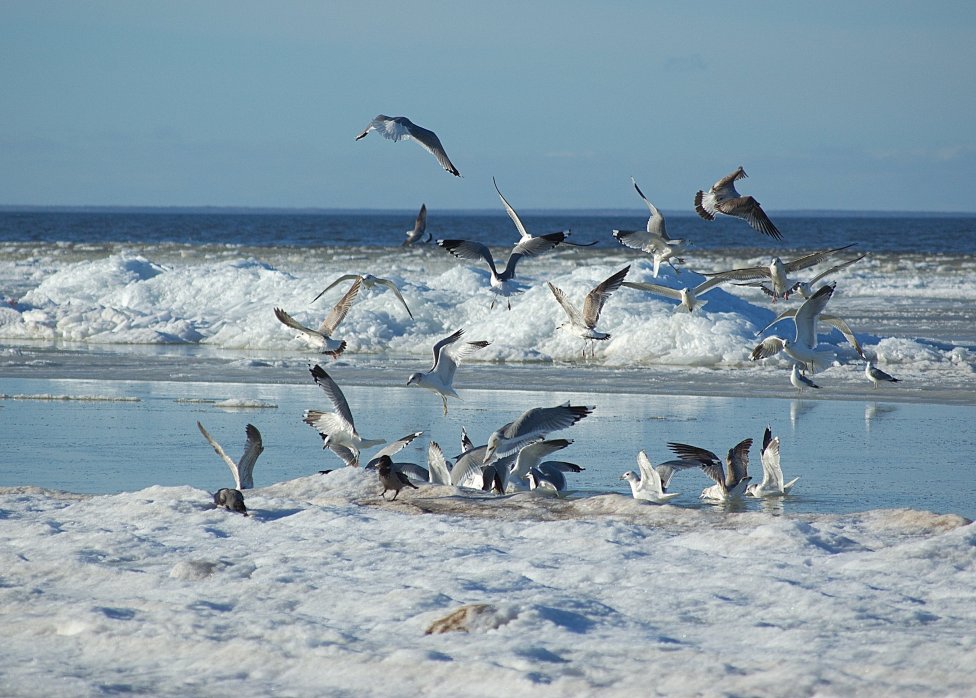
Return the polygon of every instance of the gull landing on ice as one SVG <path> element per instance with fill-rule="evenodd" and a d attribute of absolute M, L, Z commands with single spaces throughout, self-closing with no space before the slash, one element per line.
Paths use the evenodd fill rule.
<path fill-rule="evenodd" d="M 436 393 L 440 396 L 443 402 L 444 416 L 448 413 L 447 397 L 460 398 L 453 386 L 453 380 L 457 369 L 462 360 L 474 352 L 487 346 L 491 343 L 487 341 L 466 342 L 454 347 L 463 334 L 463 329 L 439 341 L 434 345 L 433 350 L 434 361 L 431 369 L 424 373 L 418 372 L 413 373 L 407 380 L 407 385 L 416 385 Z"/>

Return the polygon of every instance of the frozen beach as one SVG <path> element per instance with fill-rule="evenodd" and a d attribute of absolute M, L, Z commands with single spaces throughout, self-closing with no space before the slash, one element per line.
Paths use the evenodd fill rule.
<path fill-rule="evenodd" d="M 976 691 L 973 637 L 976 554 L 973 461 L 976 402 L 976 261 L 969 253 L 875 250 L 840 276 L 829 308 L 852 326 L 865 350 L 902 382 L 873 389 L 854 350 L 837 331 L 819 337 L 836 358 L 815 380 L 823 387 L 796 395 L 785 358 L 749 361 L 757 332 L 780 310 L 756 289 L 726 285 L 708 292 L 705 313 L 677 314 L 670 300 L 622 288 L 607 304 L 600 325 L 613 335 L 584 363 L 581 340 L 557 327 L 566 319 L 543 282 L 550 280 L 577 300 L 611 272 L 631 264 L 630 280 L 652 281 L 651 262 L 624 248 L 563 249 L 519 267 L 526 290 L 506 309 L 490 310 L 485 269 L 457 261 L 438 248 L 245 246 L 157 242 L 0 242 L 0 415 L 5 445 L 0 461 L 0 598 L 7 638 L 0 650 L 0 680 L 12 695 L 448 695 L 964 695 Z M 447 486 L 423 486 L 384 503 L 375 474 L 341 466 L 301 418 L 302 410 L 327 406 L 307 370 L 319 361 L 345 390 L 363 435 L 387 439 L 425 431 L 401 456 L 424 464 L 428 438 L 455 455 L 461 425 L 480 440 L 527 408 L 569 401 L 595 406 L 594 414 L 560 435 L 574 441 L 564 456 L 586 469 L 570 476 L 572 493 L 559 500 L 523 493 L 502 497 Z M 669 458 L 667 440 L 698 444 L 720 454 L 745 436 L 755 439 L 749 473 L 760 474 L 758 443 L 767 423 L 782 438 L 784 475 L 801 478 L 793 495 L 778 501 L 714 507 L 697 501 L 708 481 L 699 470 L 678 473 L 670 489 L 682 495 L 664 507 L 636 503 L 619 477 L 645 448 L 654 463 Z M 413 321 L 389 291 L 365 290 L 339 329 L 350 347 L 336 363 L 309 351 L 269 311 L 279 305 L 310 325 L 318 323 L 341 292 L 310 302 L 333 278 L 364 271 L 395 280 L 415 316 Z M 210 492 L 231 485 L 230 474 L 196 430 L 198 420 L 237 458 L 248 422 L 260 427 L 265 443 L 244 517 L 210 507 Z M 463 326 L 467 339 L 491 341 L 460 368 L 447 417 L 436 395 L 405 385 L 408 374 L 428 368 L 432 343 Z M 769 263 L 769 250 L 699 249 L 686 272 L 662 271 L 661 283 L 698 283 L 700 271 Z M 435 621 L 475 604 L 464 630 L 425 635 Z"/>

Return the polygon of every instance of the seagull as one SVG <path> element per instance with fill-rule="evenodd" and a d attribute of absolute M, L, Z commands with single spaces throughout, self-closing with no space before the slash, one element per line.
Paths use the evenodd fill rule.
<path fill-rule="evenodd" d="M 550 282 L 547 282 L 549 289 L 570 320 L 559 327 L 566 327 L 585 340 L 583 347 L 583 356 L 585 360 L 587 343 L 591 344 L 591 357 L 595 351 L 595 341 L 604 341 L 610 338 L 610 334 L 596 329 L 596 325 L 603 307 L 610 297 L 620 286 L 630 269 L 630 265 L 615 273 L 596 286 L 585 297 L 582 312 L 568 299 L 563 291 Z"/>
<path fill-rule="evenodd" d="M 241 513 L 246 517 L 248 514 L 244 501 L 243 495 L 238 489 L 222 488 L 217 491 L 213 496 L 215 506 L 225 508 L 229 510 Z"/>
<path fill-rule="evenodd" d="M 364 469 L 371 469 L 377 467 L 380 458 L 385 455 L 391 457 L 404 449 L 417 438 L 423 434 L 422 430 L 407 435 L 389 443 L 377 452 L 368 462 Z M 399 465 L 409 465 L 404 463 Z"/>
<path fill-rule="evenodd" d="M 380 457 L 378 465 L 378 474 L 380 482 L 383 486 L 383 490 L 380 495 L 385 499 L 385 492 L 389 490 L 394 490 L 395 494 L 390 501 L 394 501 L 398 495 L 400 490 L 406 487 L 418 489 L 408 478 L 404 473 L 394 469 L 392 460 L 389 456 L 385 455 Z"/>
<path fill-rule="evenodd" d="M 797 393 L 799 393 L 806 387 L 817 389 L 821 388 L 814 381 L 802 373 L 799 364 L 794 363 L 791 370 L 790 382 L 796 389 Z"/>
<path fill-rule="evenodd" d="M 887 382 L 896 383 L 901 381 L 897 379 L 875 366 L 871 360 L 866 360 L 865 373 L 866 377 L 874 384 L 874 389 L 877 389 L 880 382 Z"/>
<path fill-rule="evenodd" d="M 674 312 L 686 312 L 691 313 L 707 304 L 708 300 L 699 300 L 698 297 L 723 281 L 720 279 L 710 278 L 692 288 L 685 287 L 681 289 L 677 289 L 653 283 L 623 281 L 622 285 L 628 287 L 646 291 L 680 301 L 678 305 L 674 307 Z"/>
<path fill-rule="evenodd" d="M 567 482 L 564 472 L 581 472 L 583 468 L 575 464 L 562 461 L 547 461 L 530 470 L 526 477 L 530 491 L 538 490 L 542 493 L 560 496 L 567 490 Z"/>
<path fill-rule="evenodd" d="M 316 410 L 306 410 L 303 416 L 303 421 L 317 430 L 323 438 L 323 448 L 329 448 L 349 466 L 358 467 L 360 450 L 382 444 L 383 440 L 363 439 L 356 430 L 348 402 L 337 384 L 318 364 L 310 369 L 313 379 L 325 392 L 333 406 L 334 412 L 327 413 Z"/>
<path fill-rule="evenodd" d="M 669 442 L 668 446 L 682 459 L 697 462 L 705 473 L 717 483 L 704 489 L 699 498 L 710 501 L 725 501 L 739 497 L 744 493 L 751 478 L 747 473 L 752 438 L 747 438 L 729 450 L 726 459 L 728 469 L 727 473 L 718 457 L 711 451 L 681 443 Z"/>
<path fill-rule="evenodd" d="M 549 432 L 561 430 L 569 427 L 591 414 L 594 407 L 574 406 L 567 402 L 557 406 L 548 408 L 534 408 L 525 412 L 516 419 L 497 430 L 490 435 L 484 456 L 483 462 L 487 463 L 493 458 L 507 455 L 515 452 L 527 444 L 544 439 Z"/>
<path fill-rule="evenodd" d="M 788 495 L 799 478 L 798 477 L 785 484 L 780 464 L 780 437 L 772 437 L 771 429 L 767 425 L 764 434 L 761 456 L 761 461 L 763 468 L 763 479 L 761 483 L 748 485 L 745 493 L 758 498 L 773 496 Z"/>
<path fill-rule="evenodd" d="M 373 119 L 365 130 L 356 137 L 357 141 L 363 138 L 370 132 L 375 130 L 389 140 L 398 141 L 402 139 L 413 139 L 426 150 L 433 155 L 445 170 L 455 176 L 460 176 L 459 172 L 450 161 L 439 139 L 435 133 L 413 123 L 407 118 L 402 116 L 392 117 L 380 114 Z"/>
<path fill-rule="evenodd" d="M 527 230 L 517 213 L 500 191 L 493 176 L 492 181 L 506 211 L 516 227 L 520 235 L 520 242 L 525 242 L 534 238 Z M 564 238 L 563 243 L 567 245 L 580 246 L 591 246 L 596 244 L 596 241 L 588 243 L 576 243 Z M 569 230 L 560 231 L 568 238 L 570 232 Z"/>
<path fill-rule="evenodd" d="M 445 416 L 448 412 L 447 396 L 461 399 L 453 387 L 453 381 L 456 370 L 463 359 L 472 353 L 489 345 L 489 341 L 464 342 L 452 350 L 452 346 L 463 336 L 463 328 L 449 336 L 437 342 L 433 348 L 434 362 L 430 370 L 425 373 L 415 372 L 407 380 L 407 385 L 415 385 L 433 391 L 441 397 Z"/>
<path fill-rule="evenodd" d="M 426 233 L 426 223 L 427 213 L 426 205 L 422 204 L 414 225 L 413 229 L 406 231 L 406 238 L 402 245 L 407 246 L 411 245 L 416 242 L 429 242 L 432 237 L 430 233 Z M 423 239 L 426 234 L 426 240 Z"/>
<path fill-rule="evenodd" d="M 772 286 L 771 293 L 774 303 L 777 298 L 788 299 L 790 294 L 799 286 L 798 282 L 791 284 L 787 275 L 796 271 L 814 266 L 835 253 L 847 249 L 857 243 L 853 243 L 841 247 L 809 254 L 784 263 L 779 257 L 774 257 L 769 266 L 759 266 L 740 268 L 722 272 L 702 274 L 707 277 L 724 279 L 746 281 L 765 278 L 770 280 Z"/>
<path fill-rule="evenodd" d="M 229 466 L 236 486 L 237 490 L 253 488 L 253 470 L 257 459 L 263 451 L 262 437 L 259 431 L 253 424 L 247 424 L 245 428 L 246 436 L 244 451 L 239 461 L 235 463 L 211 436 L 198 420 L 197 427 L 217 454 Z"/>
<path fill-rule="evenodd" d="M 518 450 L 516 458 L 508 474 L 508 480 L 524 486 L 528 484 L 528 476 L 531 471 L 540 467 L 543 458 L 572 444 L 573 440 L 563 439 L 552 439 L 531 443 Z M 508 489 L 506 481 L 504 489 Z"/>
<path fill-rule="evenodd" d="M 358 282 L 363 289 L 371 289 L 378 285 L 388 288 L 392 291 L 408 313 L 412 320 L 413 316 L 400 291 L 394 282 L 389 279 L 377 277 L 367 273 L 368 274 L 344 274 L 334 281 L 315 297 L 312 302 L 316 301 L 323 295 L 337 285 L 345 281 L 351 280 L 355 280 L 354 283 Z"/>
<path fill-rule="evenodd" d="M 346 341 L 334 340 L 331 336 L 348 312 L 357 295 L 361 285 L 361 280 L 357 279 L 350 288 L 334 307 L 323 321 L 318 330 L 311 329 L 299 323 L 281 308 L 274 308 L 275 317 L 283 324 L 299 332 L 299 337 L 308 343 L 312 347 L 320 350 L 320 352 L 331 356 L 336 360 L 346 348 Z"/>
<path fill-rule="evenodd" d="M 751 355 L 753 361 L 770 357 L 784 350 L 797 361 L 810 368 L 817 367 L 824 368 L 832 355 L 828 352 L 817 352 L 815 348 L 817 344 L 816 325 L 818 317 L 822 313 L 834 290 L 833 284 L 821 288 L 798 308 L 793 316 L 796 329 L 796 334 L 794 340 L 784 339 L 774 335 L 767 338 L 754 348 Z"/>
<path fill-rule="evenodd" d="M 431 484 L 447 485 L 451 485 L 451 475 L 445 458 L 442 450 L 437 442 L 430 440 L 428 447 L 427 455 L 428 467 L 428 479 Z"/>
<path fill-rule="evenodd" d="M 629 482 L 633 497 L 638 500 L 646 501 L 657 504 L 664 504 L 680 495 L 676 493 L 665 493 L 661 477 L 657 470 L 652 466 L 645 452 L 641 450 L 638 454 L 637 459 L 640 476 L 635 475 L 632 471 L 625 472 L 620 478 Z"/>
<path fill-rule="evenodd" d="M 831 314 L 821 313 L 817 316 L 817 320 L 837 329 L 844 337 L 862 359 L 866 358 L 862 347 L 848 324 L 841 318 Z M 794 318 L 799 309 L 787 309 L 781 313 L 756 334 L 760 335 L 775 324 L 787 318 Z"/>
<path fill-rule="evenodd" d="M 719 180 L 706 192 L 699 190 L 695 196 L 695 209 L 701 218 L 710 221 L 715 220 L 715 214 L 719 213 L 744 219 L 753 229 L 776 239 L 782 239 L 782 235 L 762 209 L 759 203 L 751 196 L 741 196 L 735 188 L 734 182 L 748 176 L 740 165 L 737 170 Z"/>
<path fill-rule="evenodd" d="M 645 252 L 653 256 L 653 276 L 657 279 L 661 262 L 667 262 L 676 273 L 680 273 L 672 260 L 682 265 L 685 261 L 678 256 L 685 252 L 686 245 L 683 240 L 669 238 L 666 231 L 665 219 L 659 211 L 646 197 L 637 184 L 636 180 L 632 176 L 631 180 L 637 192 L 648 208 L 650 212 L 645 231 L 613 230 L 611 235 L 622 245 Z"/>
<path fill-rule="evenodd" d="M 491 272 L 490 289 L 493 293 L 508 298 L 508 309 L 511 309 L 510 296 L 521 290 L 515 279 L 516 266 L 522 257 L 536 256 L 552 249 L 565 240 L 565 235 L 562 231 L 537 237 L 532 237 L 522 240 L 514 246 L 503 271 L 499 273 L 488 247 L 481 243 L 459 239 L 437 240 L 437 244 L 460 259 L 475 260 L 485 260 Z M 494 308 L 494 298 L 490 307 Z"/>

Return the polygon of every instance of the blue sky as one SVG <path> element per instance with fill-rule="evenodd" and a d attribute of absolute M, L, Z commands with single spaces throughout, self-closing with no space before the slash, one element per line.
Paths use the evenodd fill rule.
<path fill-rule="evenodd" d="M 0 0 L 0 204 L 417 208 L 497 208 L 492 175 L 515 208 L 641 208 L 628 179 L 634 175 L 649 198 L 665 210 L 691 210 L 693 194 L 741 164 L 751 176 L 739 186 L 770 211 L 800 209 L 976 211 L 969 184 L 976 175 L 976 2 L 528 2 L 249 2 L 61 2 Z M 437 132 L 463 178 L 453 178 L 414 143 L 354 138 L 376 114 L 404 115 Z"/>

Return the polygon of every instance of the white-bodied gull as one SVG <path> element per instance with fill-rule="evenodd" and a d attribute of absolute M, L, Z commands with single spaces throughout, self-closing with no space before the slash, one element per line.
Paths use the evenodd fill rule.
<path fill-rule="evenodd" d="M 895 383 L 900 382 L 900 379 L 895 378 L 881 369 L 877 368 L 871 360 L 866 360 L 865 371 L 864 370 L 865 375 L 873 384 L 875 390 L 881 382 L 888 382 Z"/>
<path fill-rule="evenodd" d="M 782 235 L 760 206 L 759 202 L 751 196 L 741 196 L 734 186 L 735 181 L 748 176 L 741 165 L 732 173 L 720 179 L 706 192 L 699 190 L 695 196 L 695 209 L 701 218 L 712 222 L 718 213 L 743 219 L 755 230 L 776 239 L 782 239 Z"/>
<path fill-rule="evenodd" d="M 417 372 L 413 373 L 407 380 L 407 385 L 415 385 L 435 392 L 442 398 L 444 415 L 448 413 L 447 397 L 460 398 L 453 386 L 453 380 L 459 364 L 472 353 L 489 345 L 489 341 L 464 342 L 460 344 L 456 344 L 463 334 L 463 329 L 459 329 L 451 335 L 437 342 L 432 349 L 434 358 L 432 368 L 425 373 Z"/>
<path fill-rule="evenodd" d="M 534 236 L 530 234 L 517 213 L 504 196 L 498 187 L 494 177 L 493 176 L 492 181 L 497 193 L 505 209 L 520 235 L 520 242 L 525 242 L 532 239 Z M 596 240 L 590 243 L 576 243 L 567 239 L 572 231 L 568 230 L 558 231 L 563 233 L 566 239 L 563 240 L 563 244 L 575 246 L 591 246 L 596 244 Z"/>
<path fill-rule="evenodd" d="M 236 489 L 240 490 L 253 488 L 253 472 L 256 461 L 263 451 L 262 437 L 258 429 L 252 423 L 245 426 L 246 440 L 242 457 L 236 462 L 230 458 L 221 446 L 208 432 L 201 423 L 197 421 L 198 429 L 220 458 L 228 465 L 234 480 Z"/>
<path fill-rule="evenodd" d="M 820 386 L 816 384 L 813 380 L 805 375 L 801 369 L 800 364 L 796 363 L 793 363 L 789 380 L 799 394 L 806 387 L 817 389 L 820 389 Z"/>
<path fill-rule="evenodd" d="M 754 348 L 751 355 L 752 361 L 768 358 L 784 350 L 794 359 L 810 369 L 825 368 L 832 356 L 831 352 L 816 352 L 817 341 L 816 326 L 818 318 L 825 308 L 835 288 L 831 285 L 822 287 L 799 307 L 792 318 L 796 327 L 795 339 L 789 340 L 774 335 L 767 338 Z"/>
<path fill-rule="evenodd" d="M 357 432 L 347 400 L 337 384 L 318 364 L 310 369 L 313 380 L 323 389 L 333 406 L 334 412 L 324 412 L 316 410 L 307 410 L 303 415 L 303 421 L 317 430 L 322 437 L 323 447 L 332 450 L 347 466 L 358 467 L 360 450 L 384 443 L 382 439 L 365 439 Z"/>
<path fill-rule="evenodd" d="M 827 258 L 836 253 L 849 248 L 857 243 L 853 243 L 841 247 L 813 253 L 785 262 L 778 257 L 774 257 L 768 266 L 758 266 L 741 268 L 720 272 L 702 274 L 711 278 L 718 278 L 724 281 L 732 280 L 745 281 L 760 279 L 769 279 L 772 287 L 771 293 L 774 303 L 777 298 L 788 299 L 790 294 L 798 287 L 799 282 L 793 282 L 788 278 L 788 274 L 817 265 Z"/>
<path fill-rule="evenodd" d="M 585 360 L 587 343 L 591 343 L 591 356 L 595 351 L 595 341 L 609 340 L 611 334 L 595 329 L 603 307 L 610 297 L 620 286 L 630 269 L 629 264 L 603 281 L 591 290 L 584 299 L 582 311 L 578 308 L 568 299 L 563 291 L 550 282 L 547 282 L 549 289 L 570 320 L 559 327 L 566 328 L 584 340 L 583 351 L 583 356 Z"/>
<path fill-rule="evenodd" d="M 534 408 L 525 412 L 516 419 L 492 433 L 489 437 L 483 460 L 486 464 L 493 458 L 501 457 L 515 452 L 526 445 L 544 439 L 548 433 L 568 428 L 592 413 L 593 407 L 571 405 L 567 402 L 557 406 L 548 408 Z"/>
<path fill-rule="evenodd" d="M 354 283 L 358 282 L 361 289 L 372 289 L 378 285 L 389 289 L 394 293 L 409 315 L 413 320 L 413 316 L 400 291 L 396 285 L 392 280 L 375 276 L 367 273 L 368 274 L 346 274 L 339 277 L 331 283 L 313 299 L 313 303 L 321 297 L 327 292 L 339 284 L 349 280 L 354 280 Z"/>
<path fill-rule="evenodd" d="M 684 240 L 673 239 L 668 236 L 664 217 L 642 192 L 635 179 L 631 178 L 634 187 L 650 212 L 645 231 L 621 230 L 612 230 L 612 236 L 622 245 L 648 253 L 653 256 L 653 276 L 658 278 L 660 263 L 667 262 L 676 273 L 681 273 L 674 263 L 683 264 L 684 260 L 679 257 L 685 252 L 686 244 Z"/>
<path fill-rule="evenodd" d="M 674 307 L 674 312 L 686 312 L 691 313 L 707 304 L 708 300 L 700 300 L 699 297 L 712 288 L 720 284 L 723 280 L 711 278 L 704 281 L 693 288 L 685 287 L 677 289 L 655 283 L 635 282 L 624 281 L 622 285 L 628 287 L 649 292 L 679 301 L 678 305 Z"/>
<path fill-rule="evenodd" d="M 780 437 L 772 437 L 771 429 L 767 426 L 764 433 L 761 455 L 761 461 L 763 469 L 763 480 L 758 484 L 749 484 L 745 493 L 758 498 L 776 496 L 783 496 L 789 494 L 799 478 L 795 478 L 789 482 L 784 484 L 784 479 L 780 463 Z"/>
<path fill-rule="evenodd" d="M 403 116 L 391 117 L 381 114 L 373 119 L 364 131 L 356 137 L 357 141 L 363 138 L 371 131 L 377 131 L 387 139 L 394 141 L 398 141 L 402 139 L 413 139 L 436 158 L 440 165 L 448 172 L 456 176 L 460 176 L 459 172 L 448 157 L 438 137 L 434 132 L 419 126 Z"/>
<path fill-rule="evenodd" d="M 805 299 L 810 297 L 815 293 L 814 284 L 826 277 L 831 275 L 863 259 L 867 255 L 863 254 L 852 259 L 829 268 L 813 277 L 808 281 L 800 281 L 795 284 L 796 291 Z"/>
<path fill-rule="evenodd" d="M 637 461 L 639 469 L 639 477 L 631 471 L 625 472 L 620 479 L 627 480 L 629 484 L 634 498 L 638 500 L 650 502 L 656 504 L 664 504 L 680 495 L 676 493 L 665 493 L 664 487 L 660 473 L 652 466 L 646 452 L 642 450 L 637 454 Z"/>
<path fill-rule="evenodd" d="M 863 348 L 857 339 L 853 331 L 845 320 L 835 315 L 821 312 L 817 317 L 817 321 L 822 322 L 838 330 L 861 358 L 865 358 Z M 760 335 L 778 322 L 788 318 L 794 318 L 800 309 L 787 309 L 782 312 L 762 329 L 755 334 Z"/>
<path fill-rule="evenodd" d="M 314 330 L 301 324 L 281 308 L 274 308 L 275 317 L 283 324 L 299 332 L 298 338 L 303 339 L 310 346 L 334 358 L 338 358 L 346 348 L 346 340 L 336 340 L 331 337 L 339 324 L 344 318 L 352 305 L 361 286 L 361 279 L 357 279 L 330 312 L 323 321 L 318 330 Z"/>

